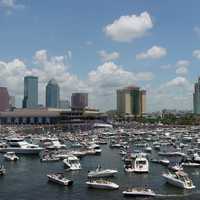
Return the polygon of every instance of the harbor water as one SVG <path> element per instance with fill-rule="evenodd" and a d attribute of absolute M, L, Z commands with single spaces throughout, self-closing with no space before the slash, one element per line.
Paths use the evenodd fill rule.
<path fill-rule="evenodd" d="M 131 187 L 145 187 L 147 186 L 155 191 L 158 196 L 149 198 L 147 199 L 199 199 L 199 195 L 200 183 L 199 178 L 200 172 L 200 168 L 190 168 L 185 170 L 191 177 L 196 187 L 193 191 L 188 191 L 174 187 L 166 183 L 162 176 L 162 173 L 168 170 L 164 166 L 150 162 L 150 170 L 148 174 L 142 174 L 128 173 L 124 172 L 123 162 L 119 153 L 119 149 L 110 149 L 108 145 L 101 145 L 102 151 L 101 155 L 83 157 L 80 161 L 82 166 L 81 171 L 66 171 L 62 162 L 48 163 L 41 163 L 38 156 L 20 156 L 20 160 L 16 162 L 5 162 L 1 154 L 1 160 L 4 164 L 6 168 L 6 175 L 0 177 L 0 200 L 9 200 L 13 199 L 18 200 L 42 200 L 46 199 L 51 200 L 95 200 L 102 200 L 106 199 L 115 200 L 126 199 L 122 194 L 123 191 Z M 85 183 L 87 180 L 87 172 L 96 168 L 99 163 L 104 168 L 116 169 L 120 172 L 115 177 L 108 179 L 118 184 L 121 187 L 117 190 L 110 191 L 93 189 L 89 189 Z M 52 172 L 65 172 L 66 177 L 74 181 L 73 185 L 64 187 L 56 184 L 49 183 L 46 175 Z M 137 199 L 143 199 L 142 197 Z"/>

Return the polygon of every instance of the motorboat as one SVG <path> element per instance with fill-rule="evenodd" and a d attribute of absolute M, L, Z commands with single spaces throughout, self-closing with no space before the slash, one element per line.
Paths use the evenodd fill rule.
<path fill-rule="evenodd" d="M 4 158 L 9 161 L 16 161 L 20 158 L 17 156 L 16 156 L 15 152 L 6 152 L 8 153 L 4 154 Z"/>
<path fill-rule="evenodd" d="M 177 164 L 167 167 L 173 171 L 183 171 L 183 168 L 181 164 Z"/>
<path fill-rule="evenodd" d="M 143 173 L 147 173 L 149 170 L 149 163 L 147 158 L 142 154 L 138 154 L 138 155 L 135 160 L 134 163 L 134 172 Z"/>
<path fill-rule="evenodd" d="M 68 186 L 73 184 L 73 181 L 66 178 L 65 178 L 63 173 L 54 173 L 50 174 L 47 174 L 48 180 L 51 182 L 59 184 L 64 186 Z"/>
<path fill-rule="evenodd" d="M 101 180 L 91 180 L 86 182 L 86 184 L 89 185 L 87 186 L 91 188 L 102 189 L 110 189 L 108 190 L 118 189 L 119 187 L 120 186 L 115 183 L 105 180 L 99 179 Z"/>
<path fill-rule="evenodd" d="M 0 169 L 0 175 L 5 175 L 6 174 L 6 170 L 3 164 L 2 166 L 1 164 Z"/>
<path fill-rule="evenodd" d="M 61 159 L 55 156 L 56 155 L 49 154 L 45 154 L 41 156 L 40 161 L 43 162 L 56 162 L 60 160 Z"/>
<path fill-rule="evenodd" d="M 77 157 L 73 155 L 69 155 L 66 159 L 63 160 L 63 162 L 66 168 L 70 170 L 80 170 L 81 169 L 81 165 L 78 158 Z"/>
<path fill-rule="evenodd" d="M 133 159 L 125 159 L 124 161 L 125 165 L 124 163 L 124 168 L 125 172 L 134 172 L 134 166 L 132 160 Z"/>
<path fill-rule="evenodd" d="M 0 153 L 13 152 L 15 152 L 17 154 L 39 154 L 43 149 L 42 147 L 38 147 L 40 146 L 35 144 L 29 143 L 27 141 L 23 140 L 22 141 L 18 141 L 14 143 L 16 145 L 9 146 L 2 148 L 0 148 Z"/>
<path fill-rule="evenodd" d="M 163 176 L 169 184 L 173 185 L 180 188 L 187 189 L 191 189 L 195 188 L 195 187 L 192 181 L 185 172 L 181 171 L 176 171 L 178 172 L 172 173 L 169 172 L 168 174 L 164 173 Z"/>
<path fill-rule="evenodd" d="M 121 192 L 124 194 L 122 195 L 129 196 L 133 196 L 137 197 L 135 196 L 146 197 L 151 197 L 156 196 L 155 192 L 150 189 L 144 188 L 133 188 L 129 189 L 126 191 Z"/>
<path fill-rule="evenodd" d="M 94 178 L 109 177 L 113 176 L 118 172 L 117 170 L 109 169 L 101 169 L 101 168 L 99 165 L 96 170 L 93 171 L 89 171 L 88 176 L 90 178 Z"/>
<path fill-rule="evenodd" d="M 183 162 L 182 165 L 184 167 L 200 167 L 200 163 L 194 162 Z"/>

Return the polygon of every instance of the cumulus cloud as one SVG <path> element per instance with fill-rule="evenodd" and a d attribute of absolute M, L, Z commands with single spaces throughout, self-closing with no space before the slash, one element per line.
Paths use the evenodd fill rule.
<path fill-rule="evenodd" d="M 108 24 L 104 29 L 105 34 L 113 40 L 115 41 L 122 42 L 129 42 L 135 39 L 142 37 L 153 27 L 153 23 L 151 17 L 148 12 L 144 12 L 139 15 L 140 16 L 135 15 L 127 16 L 122 16 L 118 19 L 113 22 L 112 24 Z"/>
<path fill-rule="evenodd" d="M 153 47 L 147 50 L 146 52 L 140 53 L 136 55 L 136 59 L 140 60 L 147 59 L 159 59 L 167 55 L 167 50 L 165 48 L 158 46 L 153 46 Z"/>
<path fill-rule="evenodd" d="M 98 52 L 99 55 L 102 61 L 102 62 L 106 62 L 115 60 L 119 58 L 120 56 L 121 55 L 117 52 L 113 52 L 109 53 L 104 50 L 102 50 Z"/>
<path fill-rule="evenodd" d="M 184 77 L 177 77 L 173 79 L 164 84 L 164 87 L 182 87 L 186 88 L 191 86 L 188 80 Z"/>
<path fill-rule="evenodd" d="M 13 10 L 25 9 L 24 8 L 26 7 L 22 4 L 20 4 L 18 0 L 0 0 L 0 7 L 1 9 L 5 9 L 6 13 L 7 14 L 11 14 Z"/>
<path fill-rule="evenodd" d="M 193 53 L 193 57 L 197 58 L 195 59 L 200 59 L 200 50 L 198 49 L 196 50 L 194 50 Z"/>
<path fill-rule="evenodd" d="M 190 64 L 190 61 L 186 60 L 180 60 L 178 61 L 177 61 L 176 65 L 177 69 L 176 70 L 176 74 L 179 75 L 184 76 L 188 74 L 188 68 Z"/>

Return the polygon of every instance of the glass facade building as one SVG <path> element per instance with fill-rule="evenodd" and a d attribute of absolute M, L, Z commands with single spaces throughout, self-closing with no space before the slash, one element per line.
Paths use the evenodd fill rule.
<path fill-rule="evenodd" d="M 196 82 L 194 86 L 193 101 L 193 106 L 194 114 L 200 114 L 200 76 L 197 83 Z"/>
<path fill-rule="evenodd" d="M 46 107 L 49 108 L 59 108 L 60 100 L 60 91 L 58 83 L 53 79 L 51 79 L 48 83 L 46 87 Z"/>
<path fill-rule="evenodd" d="M 27 76 L 25 77 L 24 78 L 24 95 L 23 104 L 23 108 L 36 108 L 38 105 L 38 77 L 32 76 Z"/>

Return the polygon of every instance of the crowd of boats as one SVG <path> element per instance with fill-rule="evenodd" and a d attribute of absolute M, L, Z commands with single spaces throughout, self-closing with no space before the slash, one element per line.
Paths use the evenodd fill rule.
<path fill-rule="evenodd" d="M 6 127 L 1 134 L 0 151 L 5 161 L 19 161 L 21 155 L 39 155 L 41 162 L 62 162 L 66 171 L 83 170 L 80 159 L 82 156 L 101 155 L 102 150 L 100 145 L 108 145 L 111 149 L 115 148 L 119 149 L 118 153 L 120 154 L 125 173 L 150 173 L 150 167 L 153 163 L 165 166 L 165 170 L 162 175 L 163 179 L 169 184 L 175 187 L 188 190 L 194 189 L 195 186 L 189 174 L 185 173 L 185 168 L 192 167 L 200 167 L 200 142 L 199 127 L 180 128 L 174 127 L 166 128 L 162 127 L 148 128 L 150 127 L 136 128 L 118 128 L 110 130 L 102 129 L 98 129 L 82 132 L 81 131 L 73 133 L 54 130 L 54 132 L 48 131 L 43 131 L 42 134 L 28 134 L 14 127 Z M 108 169 L 104 168 L 99 164 L 96 169 L 89 171 L 87 179 L 85 183 L 89 188 L 104 189 L 119 189 L 119 185 L 111 181 L 111 177 L 116 176 L 119 170 L 115 169 Z M 139 188 L 135 187 L 127 188 L 127 190 L 123 191 L 123 195 L 142 196 L 156 196 L 156 194 L 149 186 Z M 48 180 L 61 185 L 68 186 L 73 184 L 73 180 L 69 180 L 63 172 L 47 173 Z M 6 175 L 6 170 L 2 163 L 0 170 L 0 175 Z"/>

